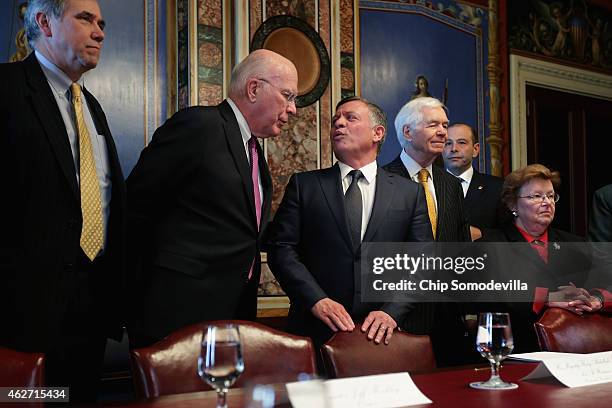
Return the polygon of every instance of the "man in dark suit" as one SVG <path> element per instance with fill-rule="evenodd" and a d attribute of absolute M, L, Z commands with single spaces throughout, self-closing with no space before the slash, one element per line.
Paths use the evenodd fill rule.
<path fill-rule="evenodd" d="M 330 168 L 295 174 L 290 180 L 270 231 L 268 257 L 270 268 L 291 300 L 289 319 L 290 330 L 299 334 L 311 336 L 319 346 L 336 331 L 351 331 L 355 327 L 354 322 L 365 319 L 361 328 L 374 341 L 388 343 L 396 326 L 411 313 L 412 305 L 405 303 L 366 303 L 361 300 L 360 275 L 360 242 L 431 241 L 432 237 L 422 188 L 417 184 L 389 173 L 376 165 L 376 155 L 385 135 L 386 117 L 376 105 L 354 96 L 339 102 L 332 120 L 331 135 L 333 150 L 339 162 Z"/>
<path fill-rule="evenodd" d="M 595 242 L 612 242 L 612 183 L 597 190 L 594 194 L 593 198 L 592 211 L 589 226 L 589 240 Z"/>
<path fill-rule="evenodd" d="M 264 49 L 253 52 L 232 71 L 228 99 L 217 106 L 189 108 L 178 112 L 156 131 L 150 144 L 143 151 L 127 182 L 129 202 L 130 234 L 140 246 L 130 253 L 141 258 L 143 276 L 135 278 L 134 285 L 136 314 L 130 328 L 132 345 L 140 346 L 157 341 L 178 328 L 204 320 L 225 319 L 254 319 L 256 315 L 256 294 L 260 273 L 260 243 L 270 211 L 272 183 L 263 152 L 257 139 L 278 136 L 290 115 L 296 114 L 297 71 L 289 60 L 273 52 Z"/>
<path fill-rule="evenodd" d="M 612 183 L 597 190 L 593 195 L 592 212 L 590 216 L 588 235 L 589 240 L 593 242 L 599 242 L 603 244 L 594 244 L 594 248 L 599 259 L 599 262 L 603 262 L 600 275 L 598 277 L 600 281 L 599 283 L 608 290 L 600 290 L 605 311 L 612 311 L 612 269 L 610 266 L 612 263 Z"/>
<path fill-rule="evenodd" d="M 458 179 L 442 169 L 433 164 L 437 157 L 442 153 L 447 136 L 448 120 L 444 106 L 439 100 L 429 97 L 420 97 L 412 100 L 402 107 L 395 118 L 395 127 L 402 150 L 398 157 L 383 168 L 420 183 L 424 186 L 428 203 L 428 214 L 434 230 L 435 240 L 439 242 L 467 242 L 471 240 L 469 229 L 463 210 L 463 193 Z M 421 303 L 417 305 L 419 320 L 408 319 L 401 324 L 402 329 L 416 333 L 431 333 L 437 360 L 439 365 L 461 364 L 467 361 L 456 358 L 462 354 L 456 350 L 457 344 L 462 343 L 467 339 L 462 319 L 454 304 Z"/>
<path fill-rule="evenodd" d="M 459 179 L 464 194 L 464 209 L 472 234 L 472 239 L 480 238 L 482 228 L 499 228 L 503 223 L 504 218 L 510 219 L 509 213 L 506 208 L 501 202 L 501 192 L 503 184 L 503 178 L 477 172 L 472 165 L 472 161 L 478 157 L 480 149 L 476 134 L 473 128 L 466 124 L 456 123 L 449 127 L 447 137 L 442 155 L 446 170 Z"/>
<path fill-rule="evenodd" d="M 395 127 L 402 150 L 399 156 L 384 167 L 388 171 L 398 174 L 427 186 L 429 218 L 434 228 L 434 234 L 436 241 L 445 242 L 464 242 L 470 240 L 469 228 L 465 218 L 463 207 L 463 195 L 459 181 L 454 177 L 433 164 L 437 157 L 442 153 L 447 134 L 448 120 L 443 104 L 435 98 L 427 97 L 420 97 L 412 100 L 403 106 L 396 116 Z M 423 178 L 427 181 L 419 181 L 419 174 L 424 174 Z"/>
<path fill-rule="evenodd" d="M 70 401 L 76 402 L 94 399 L 107 336 L 121 336 L 120 309 L 124 293 L 125 187 L 116 149 L 103 111 L 99 103 L 83 86 L 83 74 L 97 65 L 104 38 L 104 22 L 96 0 L 74 1 L 35 0 L 30 2 L 25 19 L 27 38 L 35 51 L 22 62 L 0 65 L 0 94 L 0 183 L 6 193 L 1 202 L 2 231 L 0 235 L 0 298 L 3 327 L 0 333 L 0 344 L 21 350 L 46 353 L 46 386 L 70 386 Z"/>

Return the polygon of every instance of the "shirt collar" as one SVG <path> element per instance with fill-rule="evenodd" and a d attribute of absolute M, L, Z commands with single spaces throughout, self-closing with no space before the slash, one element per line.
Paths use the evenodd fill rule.
<path fill-rule="evenodd" d="M 409 174 L 411 179 L 415 179 L 416 176 L 423 167 L 419 164 L 411 157 L 407 154 L 405 150 L 402 150 L 400 154 L 400 158 L 402 161 Z M 425 167 L 428 171 L 430 176 L 433 181 L 433 164 L 431 164 Z"/>
<path fill-rule="evenodd" d="M 531 243 L 534 241 L 539 241 L 547 245 L 548 241 L 548 230 L 547 230 L 539 237 L 535 237 L 530 234 L 515 223 L 515 226 L 520 233 L 525 239 L 527 242 Z"/>
<path fill-rule="evenodd" d="M 377 173 L 377 164 L 376 160 L 358 169 L 354 169 L 346 164 L 342 162 L 338 161 L 339 166 L 341 175 L 341 181 L 347 176 L 350 171 L 355 170 L 360 170 L 367 181 L 369 185 L 375 180 Z"/>
<path fill-rule="evenodd" d="M 46 78 L 55 92 L 65 97 L 73 81 L 57 66 L 46 58 L 43 54 L 38 51 L 35 51 L 35 55 L 40 64 Z M 81 76 L 77 82 L 83 89 L 83 77 Z"/>
<path fill-rule="evenodd" d="M 463 182 L 467 182 L 469 185 L 471 182 L 472 177 L 473 179 L 474 170 L 472 166 L 469 167 L 469 168 L 458 176 L 455 176 L 454 174 L 447 170 L 449 173 L 458 178 Z"/>
<path fill-rule="evenodd" d="M 248 124 L 246 120 L 241 112 L 235 103 L 228 97 L 226 100 L 230 106 L 234 113 L 239 126 L 244 145 L 246 145 L 251 137 L 252 137 L 250 129 Z"/>

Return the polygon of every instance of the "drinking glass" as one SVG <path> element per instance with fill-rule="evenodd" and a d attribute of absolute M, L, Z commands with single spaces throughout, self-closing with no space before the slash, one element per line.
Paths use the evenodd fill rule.
<path fill-rule="evenodd" d="M 500 365 L 501 361 L 513 350 L 513 340 L 509 314 L 507 313 L 495 313 L 487 312 L 479 314 L 479 322 L 476 342 L 477 350 L 491 363 L 491 377 L 485 382 L 476 382 L 470 383 L 470 387 L 478 389 L 493 390 L 514 389 L 519 387 L 513 383 L 504 382 L 499 375 Z"/>
<path fill-rule="evenodd" d="M 226 395 L 229 389 L 244 370 L 244 364 L 242 356 L 239 332 L 238 327 L 232 324 L 215 326 L 211 325 L 204 331 L 201 344 L 201 352 L 198 361 L 198 374 L 203 380 L 217 391 L 217 408 L 227 408 Z"/>

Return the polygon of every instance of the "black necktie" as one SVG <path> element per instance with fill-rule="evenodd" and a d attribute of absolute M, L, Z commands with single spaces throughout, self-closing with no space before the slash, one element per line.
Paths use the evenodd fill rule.
<path fill-rule="evenodd" d="M 353 170 L 348 173 L 353 177 L 351 183 L 345 194 L 345 203 L 352 243 L 355 250 L 359 247 L 361 240 L 362 207 L 362 197 L 358 182 L 363 176 L 362 172 L 359 170 Z"/>

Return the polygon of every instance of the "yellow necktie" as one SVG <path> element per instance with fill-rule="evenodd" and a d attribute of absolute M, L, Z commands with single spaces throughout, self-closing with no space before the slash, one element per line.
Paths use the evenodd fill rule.
<path fill-rule="evenodd" d="M 418 179 L 420 183 L 424 188 L 429 218 L 431 223 L 434 241 L 436 237 L 437 217 L 437 212 L 435 204 L 433 197 L 429 188 L 428 181 L 429 173 L 427 169 L 421 169 L 418 174 Z"/>
<path fill-rule="evenodd" d="M 71 84 L 72 100 L 75 113 L 79 144 L 80 186 L 80 192 L 82 216 L 83 220 L 80 241 L 80 245 L 86 256 L 93 261 L 102 248 L 104 239 L 103 221 L 100 190 L 90 136 L 84 120 L 81 98 L 81 87 L 76 83 Z"/>

